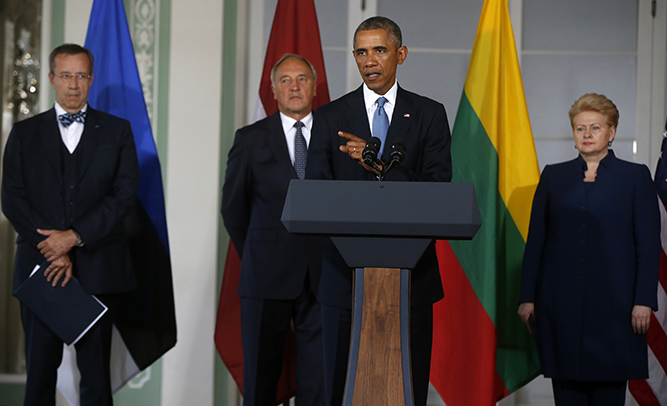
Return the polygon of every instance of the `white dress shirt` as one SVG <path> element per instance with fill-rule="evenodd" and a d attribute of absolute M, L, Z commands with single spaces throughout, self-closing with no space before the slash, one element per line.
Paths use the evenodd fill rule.
<path fill-rule="evenodd" d="M 385 97 L 387 100 L 383 106 L 389 120 L 390 126 L 396 102 L 397 94 L 397 80 L 385 95 L 380 95 L 369 89 L 365 83 L 363 85 L 363 91 L 364 101 L 367 113 L 369 124 L 371 131 L 371 136 L 375 136 L 372 134 L 373 124 L 373 116 L 378 107 L 376 102 L 379 97 Z"/>
<path fill-rule="evenodd" d="M 294 145 L 296 133 L 296 129 L 294 126 L 297 120 L 287 116 L 280 111 L 280 116 L 281 120 L 292 165 L 294 165 L 295 157 L 295 150 Z M 313 123 L 313 115 L 311 111 L 307 116 L 300 120 L 304 125 L 302 128 L 302 134 L 306 142 L 306 146 L 309 146 L 311 135 L 311 131 Z"/>
<path fill-rule="evenodd" d="M 66 147 L 70 153 L 73 153 L 77 147 L 80 141 L 84 128 L 84 124 L 76 121 L 66 128 L 60 121 L 58 117 L 63 114 L 68 113 L 56 101 L 54 106 L 56 114 L 56 119 L 60 130 L 61 138 Z M 87 110 L 87 104 L 80 110 L 86 112 Z"/>

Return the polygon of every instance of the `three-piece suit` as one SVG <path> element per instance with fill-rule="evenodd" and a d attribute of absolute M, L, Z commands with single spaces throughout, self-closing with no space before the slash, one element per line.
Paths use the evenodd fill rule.
<path fill-rule="evenodd" d="M 135 289 L 136 283 L 122 221 L 135 201 L 139 182 L 139 170 L 134 140 L 129 122 L 88 107 L 83 133 L 76 149 L 70 154 L 62 140 L 54 108 L 14 125 L 7 142 L 4 156 L 2 187 L 2 210 L 17 232 L 15 265 L 13 283 L 14 290 L 27 279 L 34 266 L 46 260 L 36 245 L 46 238 L 36 230 L 75 230 L 85 242 L 85 246 L 72 248 L 69 253 L 73 268 L 73 275 L 88 293 L 95 294 L 110 307 L 109 315 L 104 317 L 77 344 L 77 361 L 82 377 L 81 385 L 81 405 L 102 405 L 111 400 L 108 368 L 111 332 L 114 310 L 119 294 Z M 27 371 L 26 404 L 39 404 L 55 399 L 56 371 L 62 357 L 62 341 L 29 310 L 21 305 L 22 320 L 25 332 Z M 90 397 L 92 393 L 102 394 L 106 399 Z"/>

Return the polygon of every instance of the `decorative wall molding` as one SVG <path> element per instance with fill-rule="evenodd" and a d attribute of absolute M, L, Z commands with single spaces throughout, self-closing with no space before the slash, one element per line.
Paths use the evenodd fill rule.
<path fill-rule="evenodd" d="M 154 138 L 157 138 L 157 114 L 159 53 L 159 16 L 160 0 L 131 0 L 128 18 L 139 73 L 149 117 L 152 125 Z"/>

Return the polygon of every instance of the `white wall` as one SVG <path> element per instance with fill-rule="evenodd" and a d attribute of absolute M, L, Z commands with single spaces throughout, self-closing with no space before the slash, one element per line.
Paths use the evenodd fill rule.
<path fill-rule="evenodd" d="M 65 20 L 64 41 L 67 43 L 74 43 L 82 45 L 84 44 L 93 0 L 66 0 L 65 5 Z M 59 45 L 61 44 L 54 44 L 54 47 Z"/>
<path fill-rule="evenodd" d="M 200 405 L 213 405 L 213 376 L 215 352 L 213 343 L 216 303 L 217 229 L 219 213 L 218 203 L 219 187 L 219 156 L 222 50 L 222 33 L 223 11 L 221 1 L 197 0 L 172 0 L 171 17 L 168 143 L 166 199 L 178 327 L 178 344 L 164 357 L 161 405 L 165 406 Z"/>

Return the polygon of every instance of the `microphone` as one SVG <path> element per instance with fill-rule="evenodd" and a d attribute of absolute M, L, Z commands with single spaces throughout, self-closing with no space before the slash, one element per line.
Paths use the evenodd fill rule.
<path fill-rule="evenodd" d="M 392 151 L 390 155 L 390 160 L 386 166 L 383 175 L 383 179 L 385 174 L 398 165 L 404 160 L 405 156 L 405 150 L 402 141 L 396 141 L 392 146 Z"/>
<path fill-rule="evenodd" d="M 370 141 L 366 145 L 362 153 L 362 158 L 365 164 L 370 167 L 374 168 L 376 171 L 381 172 L 381 168 L 376 164 L 377 156 L 381 146 L 381 140 L 376 137 L 372 137 Z"/>
<path fill-rule="evenodd" d="M 392 151 L 390 155 L 390 158 L 391 162 L 396 162 L 396 165 L 400 164 L 404 159 L 405 157 L 405 150 L 402 141 L 396 141 L 392 146 Z"/>

